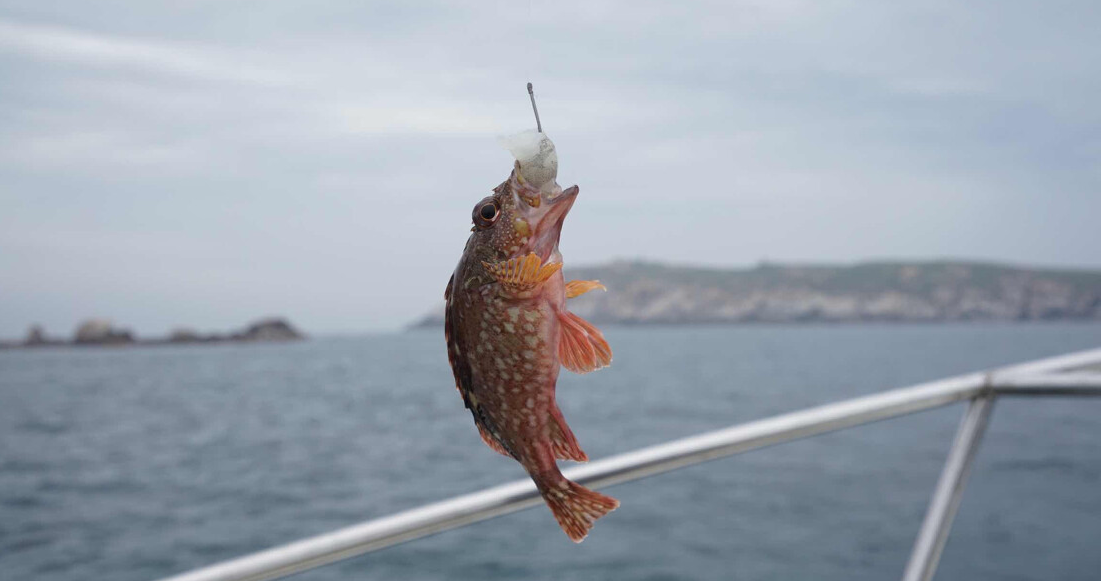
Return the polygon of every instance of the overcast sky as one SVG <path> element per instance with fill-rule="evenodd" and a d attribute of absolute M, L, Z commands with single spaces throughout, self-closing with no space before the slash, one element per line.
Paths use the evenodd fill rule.
<path fill-rule="evenodd" d="M 951 257 L 1046 265 L 1101 268 L 1101 2 L 1077 2 L 619 2 L 545 0 L 467 3 L 331 1 L 37 2 L 0 2 L 0 336 L 19 337 L 33 321 L 66 336 L 83 317 L 105 316 L 148 337 L 179 326 L 222 331 L 266 314 L 283 314 L 310 333 L 351 332 L 397 328 L 437 304 L 468 234 L 472 205 L 509 174 L 511 159 L 494 137 L 533 126 L 524 83 L 533 80 L 546 130 L 559 147 L 560 183 L 582 188 L 561 240 L 567 266 L 629 257 L 735 267 L 766 260 L 808 262 Z"/>

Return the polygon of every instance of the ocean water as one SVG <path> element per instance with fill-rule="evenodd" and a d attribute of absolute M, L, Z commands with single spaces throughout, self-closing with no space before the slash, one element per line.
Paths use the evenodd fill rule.
<path fill-rule="evenodd" d="M 452 383 L 440 331 L 317 340 L 298 344 L 19 351 L 0 352 L 0 580 L 145 580 L 163 576 L 524 476 L 518 466 L 482 445 Z M 302 574 L 297 580 L 461 579 L 612 580 L 711 579 L 890 579 L 899 577 L 963 408 L 959 405 L 753 452 L 607 489 L 623 503 L 579 546 L 568 541 L 542 506 Z M 609 328 L 606 333 L 617 355 L 613 367 L 584 377 L 563 372 L 558 400 L 584 448 L 594 458 L 761 417 L 967 371 L 1101 345 L 1101 325 L 1063 324 L 1001 325 L 970 324 L 934 326 L 784 326 Z M 938 579 L 1096 580 L 1101 567 L 1101 399 L 1003 399 L 998 403 L 942 562 Z"/>

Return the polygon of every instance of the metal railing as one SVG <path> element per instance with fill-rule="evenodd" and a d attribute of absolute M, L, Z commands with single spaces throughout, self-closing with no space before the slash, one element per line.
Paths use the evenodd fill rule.
<path fill-rule="evenodd" d="M 626 482 L 750 450 L 965 401 L 969 402 L 935 489 L 903 576 L 904 581 L 926 581 L 933 577 L 964 490 L 967 478 L 996 399 L 1003 396 L 1101 396 L 1101 348 L 916 385 L 758 420 L 609 457 L 564 471 L 566 477 L 593 488 Z M 416 508 L 170 577 L 163 581 L 257 581 L 275 579 L 433 534 L 532 507 L 543 503 L 532 481 L 524 479 Z"/>

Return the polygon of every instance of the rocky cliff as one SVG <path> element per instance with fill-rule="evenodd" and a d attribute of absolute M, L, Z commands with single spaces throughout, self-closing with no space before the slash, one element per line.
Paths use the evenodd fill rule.
<path fill-rule="evenodd" d="M 775 322 L 837 322 L 872 321 L 929 322 L 977 320 L 1008 321 L 1057 320 L 1101 320 L 1101 271 L 1059 270 L 1005 266 L 991 263 L 947 262 L 881 262 L 839 266 L 821 265 L 808 266 L 765 264 L 745 269 L 700 268 L 641 262 L 617 262 L 606 265 L 566 270 L 566 279 L 599 279 L 607 285 L 609 292 L 594 291 L 571 301 L 571 310 L 596 323 L 665 324 Z M 435 326 L 443 323 L 439 311 L 422 319 L 417 326 Z"/>

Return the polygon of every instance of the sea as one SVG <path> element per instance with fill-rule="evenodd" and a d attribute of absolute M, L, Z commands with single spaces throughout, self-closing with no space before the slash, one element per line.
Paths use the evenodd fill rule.
<path fill-rule="evenodd" d="M 519 466 L 485 447 L 456 391 L 439 329 L 352 337 L 317 338 L 301 343 L 19 350 L 0 351 L 0 579 L 14 581 L 150 580 L 523 477 Z M 300 574 L 299 580 L 846 580 L 899 579 L 963 409 L 957 405 L 763 449 L 605 489 L 622 502 L 579 546 L 567 540 L 543 505 Z M 596 458 L 772 415 L 974 370 L 1101 346 L 1101 324 L 864 325 L 607 327 L 615 355 L 613 367 L 583 376 L 563 372 L 557 389 L 560 406 L 586 452 Z M 1101 571 L 1101 399 L 1003 398 L 997 403 L 940 566 L 937 579 L 1098 580 Z"/>

